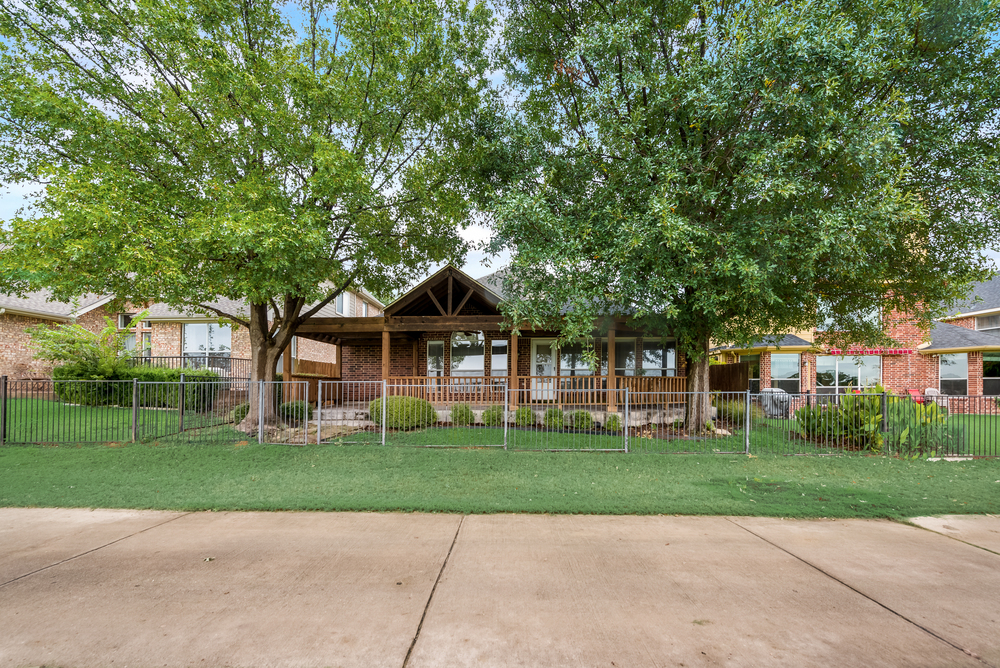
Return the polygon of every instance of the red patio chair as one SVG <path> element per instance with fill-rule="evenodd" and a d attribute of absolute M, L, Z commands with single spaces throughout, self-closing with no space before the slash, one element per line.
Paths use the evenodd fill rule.
<path fill-rule="evenodd" d="M 918 389 L 906 389 L 907 392 L 915 403 L 922 404 L 924 403 L 924 398 L 921 394 Z"/>

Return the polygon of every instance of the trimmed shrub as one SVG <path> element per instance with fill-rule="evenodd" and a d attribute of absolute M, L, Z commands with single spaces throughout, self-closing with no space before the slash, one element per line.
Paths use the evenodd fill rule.
<path fill-rule="evenodd" d="M 504 407 L 500 406 L 492 406 L 483 412 L 481 420 L 484 425 L 493 427 L 503 425 L 504 421 L 505 411 Z"/>
<path fill-rule="evenodd" d="M 451 423 L 456 426 L 467 426 L 475 423 L 475 416 L 471 407 L 466 404 L 454 404 L 451 409 Z"/>
<path fill-rule="evenodd" d="M 386 397 L 386 427 L 390 429 L 408 430 L 418 428 L 424 428 L 438 421 L 438 416 L 432 405 L 426 400 L 414 397 L 396 397 Z M 383 399 L 379 398 L 371 402 L 369 408 L 370 419 L 377 424 L 381 424 Z"/>
<path fill-rule="evenodd" d="M 571 414 L 571 420 L 575 429 L 582 430 L 589 430 L 593 428 L 594 422 L 592 415 L 589 411 L 579 410 Z"/>
<path fill-rule="evenodd" d="M 313 411 L 312 406 L 308 403 L 304 401 L 290 401 L 280 405 L 278 409 L 278 414 L 281 419 L 286 422 L 299 422 L 311 419 Z"/>
<path fill-rule="evenodd" d="M 545 411 L 543 418 L 543 423 L 546 428 L 555 429 L 562 429 L 565 424 L 565 414 L 561 409 L 555 408 L 550 408 Z"/>
<path fill-rule="evenodd" d="M 536 425 L 537 421 L 537 417 L 532 409 L 526 406 L 522 406 L 516 410 L 514 417 L 515 425 L 521 427 L 531 427 Z"/>
<path fill-rule="evenodd" d="M 622 429 L 622 421 L 619 415 L 615 414 L 610 414 L 607 418 L 604 426 L 607 431 L 616 432 L 620 432 Z"/>
<path fill-rule="evenodd" d="M 178 408 L 180 374 L 185 374 L 185 411 L 207 411 L 213 408 L 218 391 L 223 388 L 217 373 L 207 370 L 191 370 L 146 366 L 130 367 L 120 371 L 115 378 L 94 377 L 87 366 L 79 364 L 67 364 L 53 369 L 54 392 L 65 403 L 95 406 L 131 406 L 133 401 L 132 379 L 146 385 L 140 385 L 139 406 L 145 408 Z"/>
<path fill-rule="evenodd" d="M 250 406 L 248 402 L 246 403 L 238 404 L 231 410 L 228 416 L 228 422 L 237 424 L 243 421 L 249 412 Z"/>

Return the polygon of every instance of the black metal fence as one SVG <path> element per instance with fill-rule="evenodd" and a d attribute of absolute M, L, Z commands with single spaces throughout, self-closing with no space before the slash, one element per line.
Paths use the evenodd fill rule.
<path fill-rule="evenodd" d="M 212 371 L 224 378 L 241 379 L 249 380 L 251 376 L 251 359 L 230 357 L 226 354 L 216 353 L 190 354 L 179 356 L 154 356 L 146 357 L 140 356 L 132 358 L 130 362 L 133 366 L 149 366 L 174 369 L 189 369 L 193 370 L 204 369 Z"/>
<path fill-rule="evenodd" d="M 591 392 L 573 404 L 522 394 L 503 385 L 462 395 L 381 382 L 322 381 L 311 396 L 308 381 L 263 383 L 234 378 L 191 379 L 173 382 L 53 380 L 12 380 L 0 376 L 0 444 L 157 442 L 162 443 L 330 443 L 442 447 L 500 447 L 506 449 L 668 453 L 823 454 L 858 452 L 905 456 L 1000 456 L 1000 399 L 990 396 L 896 396 L 885 393 L 837 394 L 733 393 L 635 392 L 627 389 Z M 246 420 L 252 397 L 266 408 L 264 423 Z M 690 421 L 689 407 L 700 403 L 706 410 L 696 422 Z"/>

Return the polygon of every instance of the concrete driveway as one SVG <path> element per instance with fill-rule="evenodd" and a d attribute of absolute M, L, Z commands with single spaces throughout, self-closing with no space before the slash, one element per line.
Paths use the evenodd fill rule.
<path fill-rule="evenodd" d="M 1000 517 L 917 518 L 918 527 L 880 521 L 798 521 L 759 518 L 287 513 L 182 513 L 108 510 L 0 509 L 0 666 L 742 666 L 1000 666 Z"/>

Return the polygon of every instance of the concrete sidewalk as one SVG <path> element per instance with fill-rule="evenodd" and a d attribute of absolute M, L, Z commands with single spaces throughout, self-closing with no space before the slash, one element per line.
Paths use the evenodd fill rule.
<path fill-rule="evenodd" d="M 0 509 L 0 666 L 668 666 L 739 665 L 1000 666 L 1000 517 L 919 518 L 920 527 L 877 521 L 797 521 L 760 518 L 286 513 L 181 513 L 95 510 Z"/>

